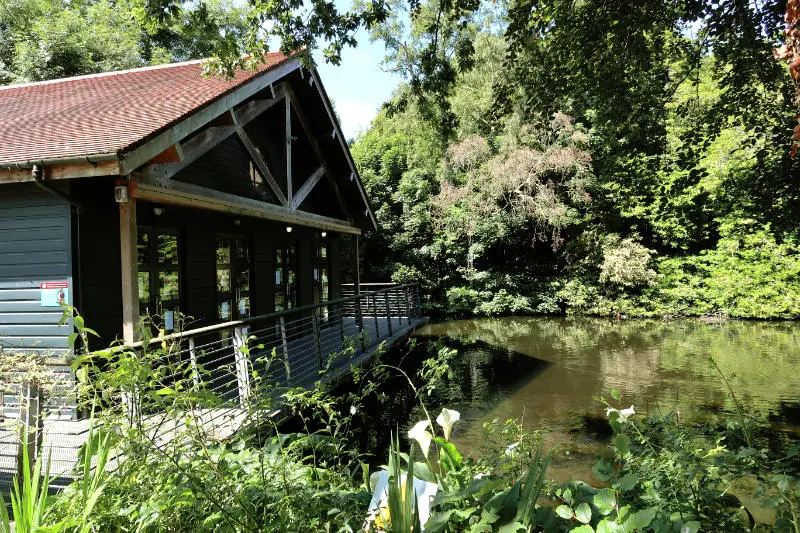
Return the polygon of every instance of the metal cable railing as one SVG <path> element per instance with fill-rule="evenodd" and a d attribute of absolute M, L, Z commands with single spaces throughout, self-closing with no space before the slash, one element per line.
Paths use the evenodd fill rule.
<path fill-rule="evenodd" d="M 389 284 L 334 300 L 162 336 L 129 345 L 118 349 L 140 354 L 153 370 L 160 385 L 164 387 L 179 383 L 207 393 L 208 401 L 191 405 L 191 416 L 200 423 L 206 436 L 224 438 L 235 432 L 245 421 L 255 395 L 270 395 L 277 407 L 281 392 L 289 387 L 309 387 L 329 374 L 335 374 L 372 353 L 380 343 L 410 329 L 421 317 L 418 284 L 396 285 Z M 121 401 L 130 405 L 154 442 L 166 443 L 185 428 L 180 417 L 148 402 L 142 390 L 122 396 Z"/>

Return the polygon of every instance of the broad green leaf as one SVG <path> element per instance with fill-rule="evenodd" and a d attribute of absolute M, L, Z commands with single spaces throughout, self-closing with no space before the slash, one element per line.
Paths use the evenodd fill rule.
<path fill-rule="evenodd" d="M 601 459 L 595 463 L 592 469 L 593 473 L 598 481 L 607 481 L 611 479 L 613 471 L 612 466 L 607 460 Z"/>
<path fill-rule="evenodd" d="M 616 486 L 620 492 L 626 492 L 634 488 L 638 480 L 636 475 L 629 473 L 619 480 Z"/>
<path fill-rule="evenodd" d="M 594 504 L 603 516 L 610 514 L 616 506 L 616 496 L 613 489 L 606 488 L 599 490 L 593 499 Z"/>
<path fill-rule="evenodd" d="M 571 533 L 595 533 L 595 531 L 591 526 L 587 525 L 581 525 L 571 530 Z"/>
<path fill-rule="evenodd" d="M 596 533 L 617 533 L 619 530 L 619 526 L 614 522 L 606 518 L 599 522 L 596 528 Z"/>
<path fill-rule="evenodd" d="M 626 525 L 629 525 L 633 528 L 639 530 L 643 529 L 649 525 L 656 516 L 658 509 L 655 507 L 651 507 L 636 512 L 629 517 L 626 521 Z"/>
<path fill-rule="evenodd" d="M 452 509 L 441 513 L 433 513 L 424 526 L 426 533 L 437 533 L 445 530 L 451 515 L 455 512 Z"/>
<path fill-rule="evenodd" d="M 619 392 L 615 389 L 611 389 L 610 393 L 612 398 L 617 401 L 621 400 L 620 399 L 620 395 Z"/>
<path fill-rule="evenodd" d="M 579 504 L 575 510 L 575 516 L 580 522 L 584 524 L 588 524 L 591 520 L 592 516 L 592 512 L 591 508 L 586 502 Z"/>
<path fill-rule="evenodd" d="M 420 479 L 427 482 L 436 483 L 437 481 L 436 476 L 430 469 L 427 463 L 423 462 L 415 462 L 414 467 L 415 476 Z"/>
<path fill-rule="evenodd" d="M 630 440 L 627 435 L 620 433 L 615 436 L 614 442 L 618 452 L 623 455 L 627 455 L 630 451 L 629 444 L 630 444 Z"/>
<path fill-rule="evenodd" d="M 440 460 L 442 467 L 451 472 L 456 471 L 461 468 L 462 461 L 462 457 L 455 445 L 439 437 L 434 438 L 434 440 L 439 446 L 442 453 L 440 453 Z"/>
<path fill-rule="evenodd" d="M 573 509 L 566 505 L 561 505 L 556 507 L 555 511 L 557 515 L 564 519 L 569 520 L 573 518 L 574 514 Z"/>

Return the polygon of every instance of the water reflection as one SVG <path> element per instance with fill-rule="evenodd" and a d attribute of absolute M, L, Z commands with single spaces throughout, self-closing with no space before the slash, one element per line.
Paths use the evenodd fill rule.
<path fill-rule="evenodd" d="M 529 428 L 549 428 L 548 444 L 561 448 L 564 453 L 594 455 L 601 444 L 598 436 L 586 431 L 588 422 L 604 418 L 603 406 L 594 398 L 617 388 L 626 404 L 633 404 L 639 412 L 678 410 L 685 419 L 700 419 L 736 410 L 722 378 L 707 359 L 712 356 L 731 383 L 738 398 L 750 413 L 773 424 L 778 429 L 800 434 L 800 324 L 733 321 L 721 324 L 708 324 L 695 320 L 672 321 L 614 321 L 580 318 L 510 318 L 462 320 L 429 325 L 417 332 L 419 338 L 447 338 L 459 351 L 456 380 L 434 400 L 462 409 L 464 421 L 455 437 L 458 443 L 467 448 L 479 440 L 483 422 L 493 419 L 523 418 Z"/>

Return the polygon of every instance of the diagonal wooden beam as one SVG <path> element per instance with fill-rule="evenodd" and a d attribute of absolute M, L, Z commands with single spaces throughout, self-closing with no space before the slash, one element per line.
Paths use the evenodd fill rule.
<path fill-rule="evenodd" d="M 298 191 L 296 195 L 293 196 L 291 203 L 291 207 L 294 209 L 298 209 L 301 204 L 321 179 L 325 173 L 324 169 L 320 166 L 312 175 L 308 177 L 302 186 Z"/>
<path fill-rule="evenodd" d="M 243 126 L 259 116 L 281 101 L 281 98 L 271 98 L 267 99 L 254 100 L 247 103 L 236 109 L 235 113 L 238 122 Z"/>
<path fill-rule="evenodd" d="M 143 168 L 135 174 L 163 178 L 171 178 L 190 164 L 219 144 L 235 132 L 235 127 L 231 126 L 211 126 L 200 133 L 181 144 L 183 154 L 183 158 L 180 162 L 168 163 L 159 163 L 151 164 Z"/>
<path fill-rule="evenodd" d="M 269 169 L 268 166 L 261 153 L 243 129 L 237 125 L 236 132 L 249 154 L 252 161 L 260 172 L 283 207 L 288 207 L 289 203 Z"/>
<path fill-rule="evenodd" d="M 164 163 L 155 162 L 142 168 L 137 174 L 146 176 L 162 178 L 171 178 L 190 164 L 225 140 L 237 131 L 234 122 L 243 127 L 282 100 L 282 98 L 270 98 L 250 101 L 236 109 L 220 116 L 205 129 L 184 141 L 173 146 L 183 154 L 180 162 Z"/>
<path fill-rule="evenodd" d="M 340 190 L 334 179 L 327 161 L 322 152 L 317 138 L 303 109 L 298 103 L 297 98 L 290 85 L 286 82 L 281 82 L 277 89 L 278 94 L 287 98 L 291 103 L 301 125 L 305 131 L 311 145 L 312 149 L 317 157 L 333 190 L 341 209 L 347 218 L 350 218 L 349 211 Z"/>

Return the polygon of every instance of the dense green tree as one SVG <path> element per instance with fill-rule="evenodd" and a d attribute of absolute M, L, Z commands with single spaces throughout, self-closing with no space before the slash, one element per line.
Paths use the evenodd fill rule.
<path fill-rule="evenodd" d="M 183 6 L 161 24 L 153 24 L 136 4 L 129 1 L 91 0 L 74 0 L 67 2 L 48 0 L 0 0 L 0 84 L 42 80 L 138 67 L 151 64 L 202 58 L 212 55 L 225 39 L 240 37 L 245 33 L 245 11 L 231 4 L 217 1 L 203 3 L 198 6 Z"/>
<path fill-rule="evenodd" d="M 440 123 L 408 102 L 416 87 L 406 86 L 353 147 L 365 180 L 381 199 L 383 232 L 366 242 L 374 254 L 366 274 L 377 279 L 424 279 L 434 302 L 454 312 L 584 312 L 600 314 L 696 314 L 723 312 L 739 316 L 800 317 L 800 307 L 787 304 L 800 290 L 792 276 L 797 267 L 797 171 L 788 157 L 791 84 L 769 53 L 777 19 L 753 6 L 731 5 L 728 9 L 649 2 L 625 10 L 604 2 L 555 2 L 509 6 L 506 31 L 499 37 L 482 13 L 472 17 L 475 67 L 458 73 L 447 98 L 456 125 L 441 145 L 429 131 Z M 379 26 L 396 43 L 420 49 L 398 23 Z M 400 186 L 424 168 L 426 196 L 413 195 Z M 528 10 L 525 25 L 519 27 L 520 10 Z M 390 48 L 389 61 L 396 61 L 397 44 Z"/>

